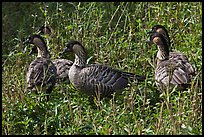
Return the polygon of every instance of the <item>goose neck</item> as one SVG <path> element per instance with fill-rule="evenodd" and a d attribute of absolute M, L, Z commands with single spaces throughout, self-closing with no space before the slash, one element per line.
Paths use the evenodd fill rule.
<path fill-rule="evenodd" d="M 157 45 L 158 47 L 157 58 L 160 60 L 168 60 L 169 58 L 169 52 L 168 48 L 163 45 Z"/>
<path fill-rule="evenodd" d="M 77 54 L 75 54 L 75 59 L 74 64 L 78 66 L 83 67 L 86 65 L 86 57 L 84 53 L 80 52 Z"/>

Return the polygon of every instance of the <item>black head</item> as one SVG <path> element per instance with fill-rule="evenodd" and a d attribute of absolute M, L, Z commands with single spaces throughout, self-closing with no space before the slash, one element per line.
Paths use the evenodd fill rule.
<path fill-rule="evenodd" d="M 36 34 L 32 34 L 30 35 L 29 35 L 27 39 L 22 43 L 25 44 L 35 44 L 35 42 L 40 41 L 42 44 L 43 42 L 43 44 L 47 51 L 47 49 L 46 44 L 44 40 L 40 35 Z M 37 48 L 35 45 L 31 48 L 33 49 L 29 52 L 29 56 L 30 55 L 34 53 L 38 53 Z"/>
<path fill-rule="evenodd" d="M 159 50 L 162 51 L 163 55 L 166 55 L 164 56 L 165 58 L 164 59 L 167 59 L 169 55 L 169 47 L 168 42 L 165 36 L 161 34 L 156 32 L 157 33 L 153 33 L 150 37 L 150 41 L 155 44 L 156 44 Z M 161 58 L 162 60 L 163 58 L 164 57 Z"/>
<path fill-rule="evenodd" d="M 79 45 L 79 46 L 84 48 L 84 47 L 80 42 L 75 40 L 70 40 L 72 41 L 69 41 L 66 45 L 67 48 L 73 50 L 74 45 Z"/>
<path fill-rule="evenodd" d="M 42 25 L 44 26 L 42 26 L 38 29 L 38 33 L 41 35 L 45 35 L 46 34 L 50 35 L 51 33 L 51 28 L 48 26 Z"/>
<path fill-rule="evenodd" d="M 44 40 L 40 35 L 36 34 L 32 34 L 30 35 L 29 35 L 27 39 L 22 43 L 25 44 L 34 44 L 35 41 L 33 40 L 37 39 L 41 41 L 45 46 L 46 44 Z"/>
<path fill-rule="evenodd" d="M 165 38 L 168 45 L 170 46 L 171 42 L 170 44 L 170 39 L 167 31 L 164 26 L 160 25 L 156 25 L 152 27 L 151 31 L 147 32 L 148 34 L 152 34 L 157 32 L 158 33 L 162 34 Z M 149 42 L 148 40 L 147 42 Z"/>
<path fill-rule="evenodd" d="M 150 41 L 155 44 L 160 46 L 163 50 L 165 52 L 168 54 L 169 54 L 169 46 L 167 41 L 164 35 L 161 34 L 156 32 L 157 33 L 153 33 L 150 37 Z"/>
<path fill-rule="evenodd" d="M 74 40 L 69 41 L 66 45 L 66 49 L 65 47 L 62 52 L 59 54 L 61 55 L 65 53 L 66 52 L 75 52 L 76 53 L 81 51 L 85 51 L 85 49 L 83 45 L 78 41 Z"/>
<path fill-rule="evenodd" d="M 167 45 L 167 42 L 165 38 L 162 34 L 155 32 L 157 33 L 153 33 L 150 37 L 150 41 L 157 45 Z"/>
<path fill-rule="evenodd" d="M 161 25 L 156 25 L 152 27 L 151 31 L 147 32 L 149 34 L 157 32 L 160 33 L 167 33 L 164 35 L 168 35 L 168 33 L 165 27 Z"/>

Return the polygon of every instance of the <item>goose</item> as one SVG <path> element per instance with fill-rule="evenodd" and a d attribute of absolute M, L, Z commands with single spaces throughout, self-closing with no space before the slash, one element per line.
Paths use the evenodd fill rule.
<path fill-rule="evenodd" d="M 28 39 L 23 43 L 26 44 L 35 44 L 33 45 L 37 47 L 38 54 L 36 59 L 32 61 L 29 67 L 26 77 L 27 84 L 27 88 L 38 93 L 39 90 L 45 90 L 47 100 L 49 100 L 49 95 L 52 91 L 53 87 L 55 86 L 57 70 L 55 66 L 49 57 L 49 52 L 47 49 L 46 43 L 45 42 L 41 36 L 36 34 L 33 34 L 28 37 Z"/>
<path fill-rule="evenodd" d="M 69 70 L 73 63 L 73 61 L 66 59 L 56 59 L 52 60 L 52 61 L 55 66 L 57 70 L 57 79 L 56 83 L 66 82 L 69 83 L 69 78 L 68 76 Z M 46 35 L 50 36 L 52 34 L 52 30 L 50 26 L 44 26 L 44 25 L 40 27 L 38 31 L 38 34 L 42 35 Z M 36 53 L 37 53 L 37 47 L 35 46 L 33 46 L 29 54 L 30 55 Z M 50 57 L 50 54 L 47 55 Z"/>
<path fill-rule="evenodd" d="M 156 84 L 160 91 L 164 90 L 167 87 L 173 87 L 176 85 L 180 88 L 178 89 L 184 90 L 191 85 L 189 83 L 190 81 L 190 77 L 191 73 L 189 70 L 189 65 L 192 69 L 193 68 L 191 64 L 182 59 L 173 57 L 170 58 L 169 55 L 170 55 L 169 50 L 168 40 L 163 34 L 156 32 L 154 33 L 152 33 L 150 37 L 150 41 L 157 45 L 158 49 L 156 63 L 157 61 L 155 72 L 155 76 Z"/>
<path fill-rule="evenodd" d="M 188 58 L 187 57 L 187 56 L 180 52 L 169 52 L 169 59 L 173 59 L 180 60 L 186 63 L 185 64 L 187 67 L 188 65 L 187 70 L 188 71 L 190 72 L 187 72 L 191 75 L 195 75 L 196 71 L 195 73 L 195 70 L 189 62 Z M 167 30 L 164 26 L 160 25 L 154 25 L 151 30 L 152 31 L 147 32 L 150 34 L 152 34 L 156 32 L 162 34 L 165 39 L 166 39 L 166 42 L 169 48 L 171 45 L 170 38 Z"/>
<path fill-rule="evenodd" d="M 145 80 L 145 76 L 140 76 L 132 73 L 126 72 L 112 68 L 111 67 L 99 64 L 87 64 L 86 61 L 86 52 L 84 47 L 79 41 L 71 40 L 66 44 L 66 48 L 61 52 L 61 55 L 65 53 L 66 52 L 72 52 L 75 54 L 75 58 L 74 62 L 69 71 L 69 78 L 74 87 L 80 91 L 90 96 L 94 96 L 99 99 L 105 97 L 110 97 L 113 92 L 117 92 L 123 89 L 128 86 L 129 80 L 132 81 L 134 80 L 143 81 Z"/>

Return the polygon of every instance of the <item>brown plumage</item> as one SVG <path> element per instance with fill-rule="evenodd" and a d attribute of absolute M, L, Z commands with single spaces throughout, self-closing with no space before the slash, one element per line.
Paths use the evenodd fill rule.
<path fill-rule="evenodd" d="M 40 35 L 32 34 L 34 35 L 30 35 L 28 39 L 23 43 L 26 44 L 33 44 L 37 47 L 38 53 L 38 54 L 37 58 L 33 61 L 31 63 L 28 70 L 26 77 L 28 88 L 34 91 L 45 90 L 45 93 L 49 94 L 50 93 L 51 93 L 56 81 L 56 75 L 57 71 L 56 68 L 50 59 L 48 55 L 49 55 L 49 50 L 48 52 L 46 44 L 43 39 Z M 49 100 L 49 95 L 47 95 L 47 100 Z"/>
<path fill-rule="evenodd" d="M 54 62 L 52 63 L 56 66 L 57 72 L 57 82 L 61 82 L 65 81 L 69 82 L 69 75 L 68 77 L 69 73 L 69 70 L 73 63 L 73 61 L 65 59 L 56 59 L 52 61 Z"/>
<path fill-rule="evenodd" d="M 187 57 L 187 56 L 180 52 L 169 52 L 169 59 L 172 60 L 170 59 L 180 60 L 184 62 L 185 62 L 185 63 L 188 67 L 186 68 L 190 75 L 195 75 L 196 71 L 195 73 L 195 70 L 189 62 L 188 58 Z M 150 32 L 147 32 L 151 34 L 152 34 L 156 32 L 162 34 L 166 41 L 167 46 L 168 44 L 168 50 L 171 46 L 171 44 L 169 35 L 167 30 L 164 26 L 160 25 L 157 25 L 153 26 Z"/>
<path fill-rule="evenodd" d="M 57 70 L 57 83 L 63 82 L 65 81 L 69 82 L 69 78 L 68 76 L 69 70 L 73 63 L 73 61 L 65 59 L 54 59 L 56 60 L 52 60 L 52 61 L 55 66 Z M 41 28 L 40 26 L 38 33 L 42 35 L 46 35 L 50 36 L 52 34 L 52 30 L 50 26 L 42 26 Z M 33 47 L 29 54 L 37 53 L 37 48 L 38 47 L 34 46 Z M 50 54 L 47 55 L 50 57 Z"/>
<path fill-rule="evenodd" d="M 75 60 L 69 71 L 69 78 L 71 83 L 79 90 L 89 95 L 93 95 L 97 97 L 103 97 L 110 96 L 113 92 L 117 92 L 123 89 L 128 85 L 129 81 L 136 80 L 144 81 L 145 77 L 146 76 L 141 76 L 133 74 L 134 73 L 124 72 L 104 65 L 96 64 L 91 64 L 87 65 L 86 62 L 86 53 L 83 45 L 77 41 L 70 41 L 67 45 L 67 46 L 62 53 L 69 51 L 73 52 L 75 55 Z"/>
<path fill-rule="evenodd" d="M 189 68 L 193 68 L 192 66 L 188 61 L 186 56 L 183 56 L 183 54 L 177 54 L 175 53 L 171 54 L 171 58 L 170 56 L 168 48 L 169 48 L 168 41 L 165 36 L 159 33 L 155 32 L 150 37 L 151 42 L 152 42 L 157 45 L 158 49 L 157 56 L 157 64 L 155 72 L 155 78 L 157 87 L 161 90 L 163 90 L 169 85 L 170 87 L 174 87 L 171 85 L 179 85 L 177 86 L 181 89 L 184 89 L 188 87 L 190 84 L 189 85 L 190 80 L 190 76 L 192 73 Z M 191 70 L 193 71 L 195 69 Z"/>

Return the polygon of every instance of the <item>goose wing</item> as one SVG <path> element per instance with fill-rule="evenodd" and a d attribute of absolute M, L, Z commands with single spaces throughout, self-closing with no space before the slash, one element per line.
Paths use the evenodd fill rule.
<path fill-rule="evenodd" d="M 57 71 L 57 78 L 59 79 L 66 80 L 64 79 L 68 80 L 69 79 L 68 74 L 69 74 L 69 70 L 73 63 L 71 60 L 63 59 L 55 59 L 54 61 L 53 59 L 53 63 L 56 67 Z"/>
<path fill-rule="evenodd" d="M 126 87 L 127 87 L 129 80 L 132 80 L 137 76 L 131 73 L 125 72 L 115 69 L 111 68 L 107 66 L 96 64 L 92 64 L 83 69 L 82 70 L 80 74 L 82 79 L 86 79 L 81 81 L 86 81 L 81 85 L 84 85 L 84 88 L 88 90 L 100 92 L 102 95 L 106 96 L 116 91 L 118 91 Z"/>
<path fill-rule="evenodd" d="M 195 71 L 194 67 L 190 64 L 188 59 L 187 56 L 182 53 L 178 52 L 170 52 L 169 57 L 170 60 L 177 60 L 182 61 L 183 65 L 185 65 L 185 67 L 187 71 L 188 74 L 191 75 L 195 75 L 196 72 Z"/>
<path fill-rule="evenodd" d="M 56 75 L 56 69 L 54 65 L 53 65 L 51 61 L 45 58 L 37 58 L 37 59 L 31 62 L 27 75 L 27 76 L 26 80 L 27 78 L 28 87 L 32 88 L 32 87 L 41 85 L 42 86 L 43 86 L 48 83 L 54 83 L 55 81 L 54 82 Z"/>
<path fill-rule="evenodd" d="M 189 75 L 186 68 L 185 69 L 185 65 L 182 61 L 174 60 L 173 59 L 171 60 L 164 61 L 157 65 L 157 67 L 155 73 L 155 79 L 157 83 L 158 81 L 157 86 L 159 82 L 165 85 L 168 85 L 170 79 L 171 79 L 170 83 L 174 85 L 180 85 L 188 83 L 190 81 L 189 79 Z"/>

